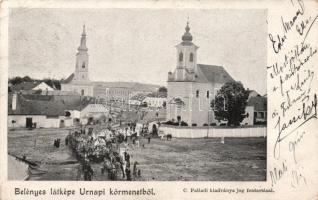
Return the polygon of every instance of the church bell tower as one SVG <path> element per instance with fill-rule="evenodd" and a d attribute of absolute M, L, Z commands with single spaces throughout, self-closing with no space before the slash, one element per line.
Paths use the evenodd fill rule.
<path fill-rule="evenodd" d="M 182 41 L 180 44 L 176 45 L 177 53 L 177 58 L 176 79 L 181 81 L 187 79 L 193 79 L 194 74 L 197 72 L 197 50 L 199 47 L 192 43 L 193 38 L 190 32 L 189 21 L 188 21 L 186 26 L 185 28 L 185 32 L 182 37 Z"/>
<path fill-rule="evenodd" d="M 80 46 L 78 47 L 78 51 L 76 55 L 76 64 L 75 68 L 74 81 L 81 82 L 88 82 L 89 80 L 88 65 L 89 57 L 88 52 L 87 54 L 88 49 L 86 46 L 86 37 L 85 24 L 83 27 L 83 33 L 82 31 Z"/>

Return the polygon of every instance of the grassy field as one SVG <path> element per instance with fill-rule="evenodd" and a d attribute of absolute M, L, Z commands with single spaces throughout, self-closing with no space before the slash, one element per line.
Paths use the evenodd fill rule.
<path fill-rule="evenodd" d="M 37 175 L 30 176 L 30 180 L 76 180 L 77 169 L 79 165 L 76 160 L 72 155 L 72 153 L 68 147 L 64 143 L 64 139 L 68 133 L 68 130 L 58 129 L 36 129 L 31 131 L 25 129 L 19 130 L 9 131 L 8 136 L 8 153 L 19 157 L 26 156 L 26 159 L 39 165 L 41 169 L 47 171 L 48 173 Z M 61 144 L 60 148 L 55 148 L 53 145 L 54 139 L 61 138 Z"/>
<path fill-rule="evenodd" d="M 157 181 L 251 181 L 265 181 L 266 177 L 266 138 L 225 138 L 225 144 L 221 144 L 219 138 L 201 139 L 178 139 L 174 138 L 170 141 L 156 139 L 152 139 L 149 145 L 146 139 L 141 139 L 141 143 L 146 147 L 134 148 L 130 145 L 131 162 L 139 162 L 138 169 L 141 169 L 141 178 L 136 179 L 142 181 L 152 180 Z M 64 145 L 64 139 L 68 132 L 67 130 L 51 129 L 39 129 L 31 131 L 23 130 L 10 131 L 8 137 L 8 143 L 9 153 L 19 156 L 26 154 L 27 158 L 34 162 L 41 163 L 41 168 L 46 169 L 48 173 L 38 176 L 32 176 L 30 180 L 76 180 L 78 163 L 74 163 L 75 161 L 68 147 Z M 107 180 L 106 175 L 100 175 L 100 164 L 93 165 L 95 173 L 94 180 Z M 57 138 L 61 138 L 62 147 L 58 149 L 53 147 L 53 141 Z"/>
<path fill-rule="evenodd" d="M 143 180 L 164 180 L 207 181 L 265 181 L 266 177 L 266 138 L 225 138 L 225 144 L 221 144 L 219 138 L 211 138 L 209 139 L 172 139 L 172 141 L 166 141 L 157 139 L 151 140 L 151 144 L 146 144 L 145 149 L 140 149 L 132 151 L 133 159 L 140 163 L 139 167 L 142 171 Z"/>

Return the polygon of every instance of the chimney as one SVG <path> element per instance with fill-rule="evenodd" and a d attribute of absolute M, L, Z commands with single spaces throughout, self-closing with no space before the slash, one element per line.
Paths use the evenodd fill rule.
<path fill-rule="evenodd" d="M 16 110 L 17 104 L 17 95 L 15 92 L 12 97 L 12 106 L 11 104 L 12 108 L 11 106 L 12 110 Z"/>

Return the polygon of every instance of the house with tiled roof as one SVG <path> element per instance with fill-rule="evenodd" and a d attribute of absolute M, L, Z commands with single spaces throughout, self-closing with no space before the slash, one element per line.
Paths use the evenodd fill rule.
<path fill-rule="evenodd" d="M 8 127 L 12 127 L 15 128 L 19 127 L 32 128 L 51 128 L 66 127 L 73 126 L 74 122 L 79 121 L 80 117 L 80 111 L 90 103 L 92 103 L 87 99 L 64 99 L 53 95 L 49 96 L 43 95 L 27 95 L 15 93 L 8 94 Z"/>
<path fill-rule="evenodd" d="M 176 61 L 177 65 L 174 71 L 168 73 L 168 78 L 167 83 L 168 94 L 166 106 L 167 110 L 166 115 L 166 121 L 184 121 L 190 126 L 202 126 L 205 124 L 210 124 L 215 122 L 214 112 L 211 110 L 210 104 L 216 93 L 225 83 L 235 81 L 223 66 L 197 64 L 197 51 L 199 47 L 192 42 L 193 38 L 190 32 L 189 22 L 187 24 L 184 35 L 182 37 L 182 41 L 176 46 L 177 52 Z"/>
<path fill-rule="evenodd" d="M 97 120 L 103 119 L 107 120 L 112 117 L 109 112 L 109 110 L 104 104 L 100 104 L 94 103 L 93 104 L 89 104 L 84 107 L 81 111 L 80 115 L 81 123 L 84 124 L 90 123 Z"/>
<path fill-rule="evenodd" d="M 147 96 L 148 95 L 141 93 L 139 93 L 133 96 L 129 99 L 129 104 L 132 105 L 137 105 L 137 106 L 141 105 L 143 101 Z"/>
<path fill-rule="evenodd" d="M 266 124 L 267 120 L 267 98 L 266 96 L 256 95 L 258 96 L 253 96 L 248 99 L 248 103 L 247 106 L 253 107 L 253 112 L 254 110 L 253 117 L 253 124 Z"/>

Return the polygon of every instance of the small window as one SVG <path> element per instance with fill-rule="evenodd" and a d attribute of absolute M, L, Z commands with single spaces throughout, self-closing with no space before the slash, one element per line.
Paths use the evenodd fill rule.
<path fill-rule="evenodd" d="M 180 52 L 179 57 L 179 61 L 182 62 L 183 60 L 183 54 L 184 53 Z"/>
<path fill-rule="evenodd" d="M 85 62 L 82 63 L 82 68 L 85 68 Z"/>
<path fill-rule="evenodd" d="M 193 62 L 193 53 L 190 53 L 190 59 L 189 57 L 190 62 Z"/>
<path fill-rule="evenodd" d="M 81 90 L 81 95 L 84 95 L 84 89 Z"/>
<path fill-rule="evenodd" d="M 197 90 L 196 92 L 196 96 L 198 99 L 199 95 L 199 90 Z"/>
<path fill-rule="evenodd" d="M 210 94 L 208 90 L 207 92 L 207 98 L 211 97 L 210 96 Z"/>

